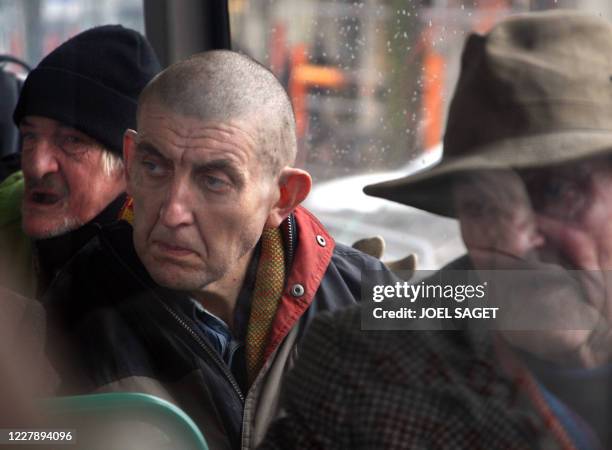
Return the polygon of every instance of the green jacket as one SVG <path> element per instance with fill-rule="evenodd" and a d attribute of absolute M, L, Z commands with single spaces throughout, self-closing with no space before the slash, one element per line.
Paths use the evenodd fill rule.
<path fill-rule="evenodd" d="M 33 297 L 36 292 L 36 279 L 32 255 L 32 248 L 30 239 L 23 232 L 21 226 L 21 206 L 24 190 L 24 184 L 23 173 L 19 171 L 6 178 L 0 185 L 0 285 L 15 291 L 26 297 Z"/>

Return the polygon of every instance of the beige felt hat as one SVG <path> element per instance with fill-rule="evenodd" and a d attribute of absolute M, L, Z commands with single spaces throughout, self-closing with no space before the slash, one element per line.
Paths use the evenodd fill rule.
<path fill-rule="evenodd" d="M 439 163 L 429 170 L 402 178 L 367 186 L 363 189 L 366 194 L 387 199 L 446 216 L 454 216 L 452 201 L 452 180 L 458 174 L 481 169 L 516 169 L 548 166 L 601 155 L 612 152 L 612 24 L 599 17 L 573 11 L 549 11 L 516 15 L 501 22 L 485 35 L 472 34 L 467 39 L 462 57 L 460 77 L 450 106 L 446 131 L 443 142 L 444 154 Z"/>

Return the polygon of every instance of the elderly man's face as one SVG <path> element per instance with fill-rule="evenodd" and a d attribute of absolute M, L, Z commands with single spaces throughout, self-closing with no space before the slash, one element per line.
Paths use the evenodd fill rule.
<path fill-rule="evenodd" d="M 137 136 L 128 137 L 135 143 L 132 150 L 126 152 L 128 167 L 128 191 L 134 200 L 134 242 L 137 253 L 150 274 L 157 283 L 173 289 L 195 291 L 221 279 L 250 257 L 279 194 L 276 180 L 257 158 L 257 143 L 252 128 L 243 122 L 210 122 L 175 114 L 152 101 L 146 104 L 139 113 L 139 131 Z"/>
<path fill-rule="evenodd" d="M 536 259 L 545 262 L 558 264 L 570 269 L 599 270 L 612 270 L 612 163 L 605 158 L 583 162 L 572 163 L 544 169 L 535 169 L 518 173 L 510 172 L 483 172 L 475 175 L 468 181 L 458 184 L 456 191 L 456 208 L 466 246 L 477 257 L 498 252 L 519 258 Z"/>
<path fill-rule="evenodd" d="M 518 303 L 519 307 L 507 309 L 515 314 L 510 318 L 515 326 L 536 312 L 544 330 L 518 331 L 502 330 L 502 334 L 517 347 L 555 362 L 595 367 L 612 359 L 612 330 L 608 325 L 612 320 L 612 181 L 612 164 L 607 158 L 515 173 L 511 171 L 479 172 L 457 183 L 455 190 L 455 207 L 461 226 L 462 234 L 471 259 L 477 270 L 510 269 L 494 283 L 495 297 L 500 305 Z M 519 283 L 512 275 L 511 270 L 533 269 L 538 274 L 533 283 Z"/>
<path fill-rule="evenodd" d="M 25 193 L 22 205 L 22 225 L 25 233 L 34 238 L 45 238 L 59 235 L 77 228 L 95 217 L 118 195 L 126 188 L 121 168 L 110 172 L 104 170 L 103 163 L 104 150 L 101 145 L 86 135 L 55 120 L 38 116 L 26 116 L 19 125 L 22 141 L 22 168 L 25 180 Z"/>

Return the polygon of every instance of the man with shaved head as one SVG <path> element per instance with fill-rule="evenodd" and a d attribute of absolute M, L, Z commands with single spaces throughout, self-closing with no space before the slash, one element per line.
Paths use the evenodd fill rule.
<path fill-rule="evenodd" d="M 133 201 L 122 222 L 102 229 L 57 278 L 47 301 L 50 317 L 74 348 L 73 357 L 61 368 L 67 392 L 132 391 L 151 393 L 175 402 L 199 424 L 211 448 L 251 448 L 258 444 L 277 410 L 279 381 L 294 362 L 297 346 L 309 321 L 318 311 L 339 309 L 359 301 L 361 270 L 385 270 L 381 262 L 335 242 L 309 212 L 299 206 L 311 188 L 310 174 L 293 166 L 296 154 L 295 121 L 288 95 L 270 72 L 252 59 L 229 51 L 212 51 L 193 56 L 166 69 L 145 88 L 139 100 L 136 130 L 127 130 L 123 139 L 128 191 Z M 76 367 L 82 376 L 75 385 L 65 366 Z"/>

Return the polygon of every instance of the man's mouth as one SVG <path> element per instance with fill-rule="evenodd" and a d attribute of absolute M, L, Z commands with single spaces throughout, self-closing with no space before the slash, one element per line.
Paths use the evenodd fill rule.
<path fill-rule="evenodd" d="M 55 204 L 61 200 L 61 196 L 55 193 L 42 191 L 33 191 L 29 196 L 30 202 L 40 205 L 51 205 Z"/>
<path fill-rule="evenodd" d="M 164 253 L 175 256 L 185 256 L 197 254 L 194 251 L 188 248 L 161 241 L 155 241 L 154 242 L 160 250 Z"/>

